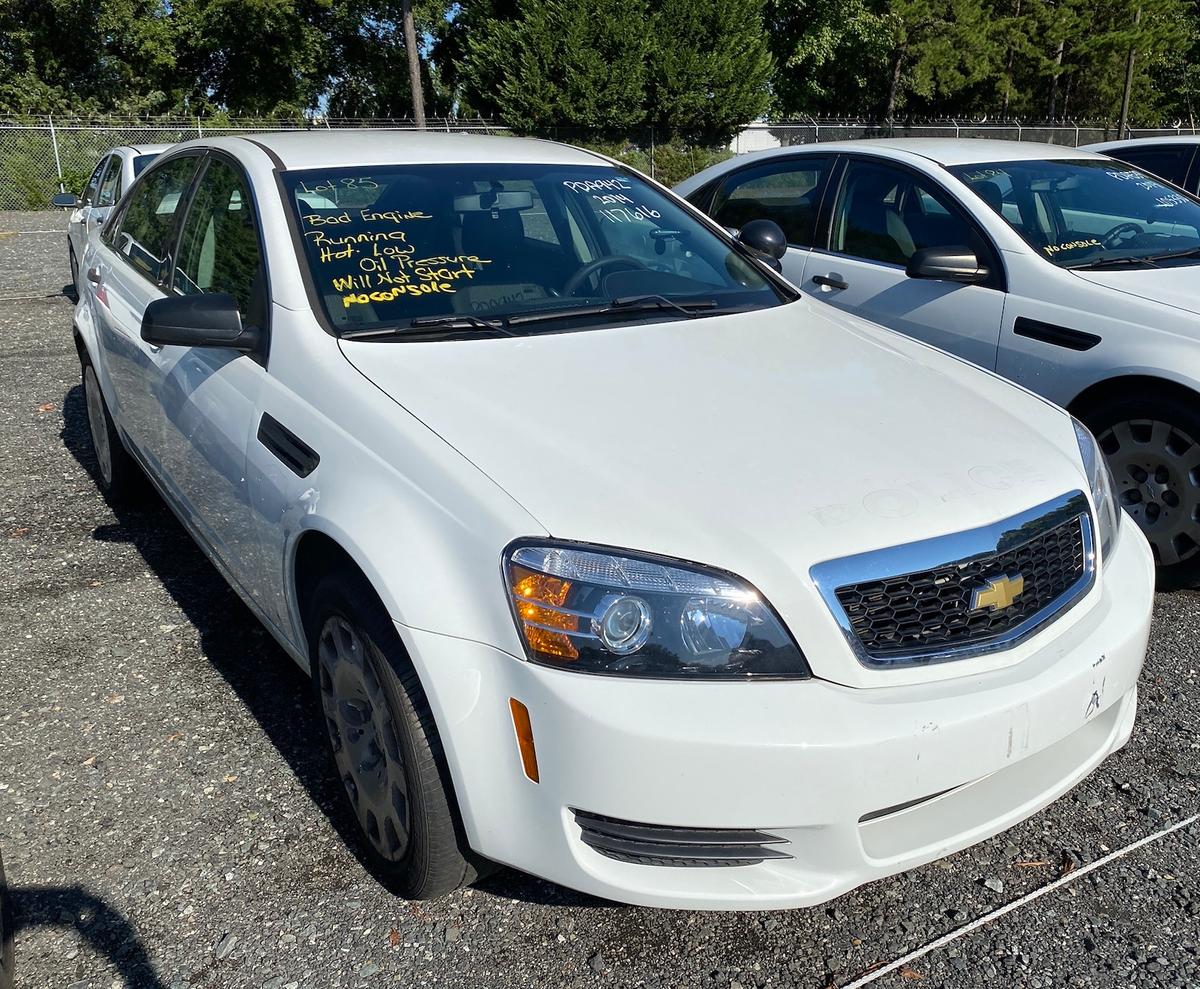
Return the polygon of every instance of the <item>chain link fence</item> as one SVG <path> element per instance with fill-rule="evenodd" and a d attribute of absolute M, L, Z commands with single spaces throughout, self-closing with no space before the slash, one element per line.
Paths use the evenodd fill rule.
<path fill-rule="evenodd" d="M 334 131 L 341 128 L 414 129 L 412 119 L 319 119 L 207 120 L 196 118 L 114 119 L 28 118 L 0 118 L 0 210 L 47 209 L 51 195 L 60 191 L 80 192 L 100 156 L 119 145 L 171 144 L 199 137 L 285 130 Z M 549 129 L 541 136 L 594 148 L 624 161 L 670 185 L 732 154 L 825 141 L 840 141 L 883 136 L 1010 139 L 1074 146 L 1116 138 L 1115 125 L 1086 122 L 1035 123 L 940 120 L 913 122 L 884 122 L 859 119 L 806 118 L 798 121 L 749 124 L 725 146 L 716 147 L 661 140 L 648 127 L 617 137 L 566 127 Z M 426 129 L 449 132 L 506 134 L 510 131 L 485 119 L 429 119 Z M 1194 127 L 1131 130 L 1136 137 L 1197 133 Z"/>

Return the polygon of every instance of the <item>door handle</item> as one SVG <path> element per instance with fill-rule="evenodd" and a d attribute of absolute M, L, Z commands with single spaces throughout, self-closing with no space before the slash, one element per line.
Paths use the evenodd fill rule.
<path fill-rule="evenodd" d="M 818 285 L 841 290 L 849 288 L 849 283 L 839 277 L 832 275 L 813 275 L 812 282 Z"/>
<path fill-rule="evenodd" d="M 99 286 L 101 283 L 101 275 L 98 267 L 92 267 L 87 270 L 86 275 L 88 281 Z"/>

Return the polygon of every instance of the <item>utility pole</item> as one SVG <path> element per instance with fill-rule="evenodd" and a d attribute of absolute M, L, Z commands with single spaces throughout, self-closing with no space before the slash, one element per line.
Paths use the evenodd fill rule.
<path fill-rule="evenodd" d="M 1128 116 L 1135 62 L 1136 44 L 1136 30 L 1140 23 L 1142 11 L 1140 5 L 1136 11 L 1133 24 L 1135 31 L 1135 40 L 1131 42 L 1128 54 L 1123 93 L 1118 124 L 1118 139 L 1124 138 L 1127 134 Z"/>
<path fill-rule="evenodd" d="M 423 131 L 426 126 L 420 68 L 420 59 L 411 5 L 411 0 L 402 0 L 402 14 L 403 28 L 410 80 L 410 86 L 416 126 Z"/>

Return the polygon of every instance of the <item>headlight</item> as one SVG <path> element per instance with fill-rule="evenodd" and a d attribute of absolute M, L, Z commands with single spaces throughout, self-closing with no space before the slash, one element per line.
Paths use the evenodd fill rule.
<path fill-rule="evenodd" d="M 804 657 L 768 604 L 748 585 L 733 576 L 689 565 L 561 545 L 524 545 L 511 548 L 504 558 L 504 569 L 515 617 L 529 660 L 546 665 L 591 673 L 660 678 L 712 679 L 801 678 L 810 676 Z"/>
<path fill-rule="evenodd" d="M 1072 420 L 1095 508 L 1096 522 L 1102 559 L 1106 559 L 1119 531 L 1122 512 L 1116 500 L 1115 483 L 1106 459 L 1095 438 L 1087 427 L 1074 418 Z"/>

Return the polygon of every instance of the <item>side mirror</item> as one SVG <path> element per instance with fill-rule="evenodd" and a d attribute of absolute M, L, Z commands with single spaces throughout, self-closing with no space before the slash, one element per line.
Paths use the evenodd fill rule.
<path fill-rule="evenodd" d="M 157 345 L 227 348 L 247 352 L 258 351 L 262 341 L 262 334 L 256 327 L 243 327 L 237 302 L 232 295 L 225 292 L 184 296 L 174 296 L 156 300 L 148 305 L 142 319 L 141 336 L 144 341 Z"/>
<path fill-rule="evenodd" d="M 52 206 L 67 209 L 77 209 L 81 204 L 81 200 L 74 193 L 62 192 L 64 193 L 55 194 L 50 201 Z"/>
<path fill-rule="evenodd" d="M 760 218 L 746 223 L 737 234 L 735 239 L 746 248 L 760 256 L 777 270 L 783 270 L 779 260 L 785 255 L 787 248 L 786 235 L 779 225 L 772 220 Z"/>
<path fill-rule="evenodd" d="M 927 247 L 915 251 L 909 259 L 906 268 L 907 277 L 951 281 L 970 284 L 985 281 L 990 275 L 989 269 L 979 264 L 978 258 L 970 248 L 964 246 Z"/>

